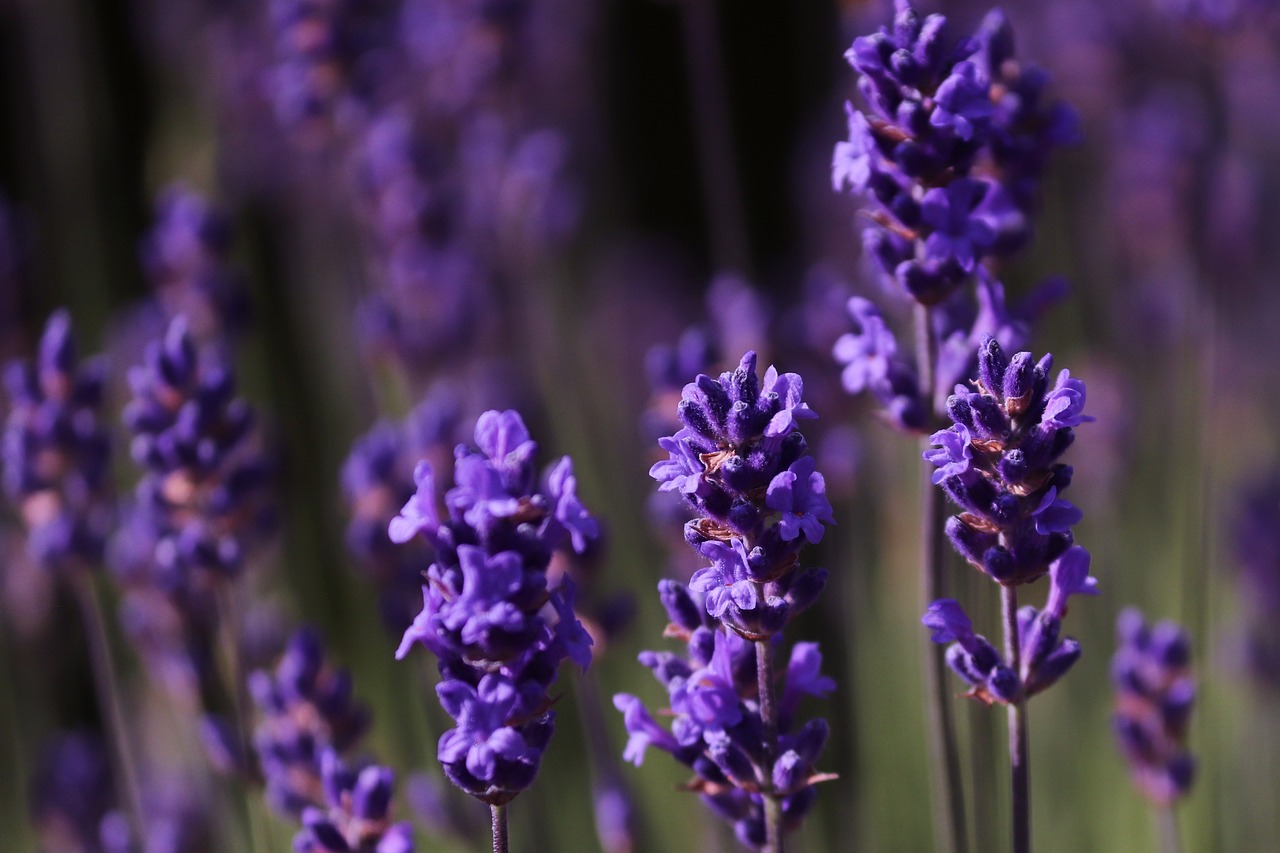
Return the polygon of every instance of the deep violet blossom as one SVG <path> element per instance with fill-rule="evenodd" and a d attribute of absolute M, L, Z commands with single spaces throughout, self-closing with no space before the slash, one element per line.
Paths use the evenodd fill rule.
<path fill-rule="evenodd" d="M 975 566 L 1006 586 L 1027 583 L 1047 573 L 1050 564 L 1072 546 L 1071 526 L 1079 520 L 1081 512 L 1062 496 L 1071 481 L 1072 467 L 1057 461 L 1074 440 L 1074 427 L 1094 420 L 1083 413 L 1085 386 L 1064 369 L 1050 386 L 1051 355 L 1035 362 L 1027 351 L 1007 357 L 997 340 L 988 336 L 980 347 L 978 376 L 973 390 L 960 385 L 946 403 L 952 426 L 931 436 L 935 448 L 925 452 L 924 458 L 938 468 L 933 479 L 963 511 L 947 521 L 946 531 L 957 551 Z"/>
<path fill-rule="evenodd" d="M 848 105 L 848 140 L 836 144 L 832 159 L 832 182 L 837 192 L 847 187 L 870 202 L 874 226 L 862 232 L 867 254 L 918 303 L 939 304 L 964 283 L 984 256 L 1014 252 L 1029 240 L 1031 213 L 1050 150 L 1077 139 L 1077 118 L 1070 108 L 1045 98 L 1048 74 L 1013 60 L 1013 34 L 1002 12 L 991 12 L 972 39 L 956 39 L 949 34 L 945 15 L 920 15 L 907 0 L 896 0 L 893 26 L 856 39 L 844 56 L 857 73 L 865 112 Z"/>
<path fill-rule="evenodd" d="M 347 767 L 331 750 L 322 757 L 323 787 L 327 808 L 309 807 L 301 814 L 302 829 L 294 838 L 293 849 L 298 853 L 413 853 L 414 849 L 411 826 L 406 822 L 392 823 L 389 814 L 394 776 L 389 769 L 375 765 L 365 766 L 357 772 Z"/>
<path fill-rule="evenodd" d="M 824 720 L 796 723 L 797 705 L 803 695 L 824 696 L 835 684 L 821 673 L 821 655 L 815 643 L 796 644 L 776 708 L 762 699 L 758 663 L 759 648 L 781 647 L 780 632 L 791 618 L 815 599 L 827 580 L 825 570 L 800 568 L 797 555 L 804 544 L 821 541 L 826 524 L 835 523 L 823 480 L 799 430 L 800 422 L 817 416 L 804 401 L 801 377 L 771 368 L 758 378 L 755 353 L 747 352 L 736 369 L 714 378 L 703 374 L 684 387 L 677 410 L 681 428 L 658 442 L 669 455 L 649 470 L 661 490 L 678 493 L 698 516 L 685 525 L 685 539 L 708 564 L 695 571 L 687 586 L 667 579 L 659 583 L 659 594 L 671 620 L 665 635 L 685 641 L 686 654 L 646 651 L 639 658 L 667 690 L 670 729 L 661 726 L 639 697 L 621 692 L 613 698 L 629 736 L 623 758 L 639 765 L 650 745 L 669 753 L 695 773 L 688 789 L 699 792 L 709 808 L 731 824 L 742 844 L 759 849 L 766 840 L 765 798 L 775 799 L 782 809 L 778 831 L 796 828 L 816 797 L 815 783 L 829 778 L 814 769 L 828 733 Z"/>
<path fill-rule="evenodd" d="M 40 341 L 37 359 L 32 363 L 12 362 L 5 369 L 5 382 L 10 408 L 3 439 L 3 480 L 5 493 L 20 513 L 27 532 L 27 551 L 36 563 L 49 570 L 101 567 L 107 529 L 111 521 L 111 494 L 108 475 L 110 441 L 102 416 L 105 375 L 100 360 L 79 361 L 67 311 L 61 309 L 50 316 Z"/>
<path fill-rule="evenodd" d="M 1195 778 L 1196 762 L 1185 744 L 1196 693 L 1196 684 L 1191 669 L 1191 640 L 1186 630 L 1173 622 L 1163 621 L 1151 628 L 1138 610 L 1128 607 L 1119 615 L 1116 625 L 1118 645 L 1110 665 L 1116 703 L 1112 721 L 1117 744 L 1129 767 L 1131 778 L 1144 795 L 1159 805 L 1167 805 L 1187 794 Z"/>
<path fill-rule="evenodd" d="M 367 710 L 354 699 L 350 674 L 327 664 L 318 634 L 309 628 L 296 631 L 272 672 L 258 670 L 248 677 L 249 691 L 261 715 L 253 740 L 266 786 L 267 801 L 275 810 L 298 820 L 306 809 L 325 805 L 324 763 L 328 754 L 340 755 L 352 749 L 368 729 L 370 719 Z"/>
<path fill-rule="evenodd" d="M 996 648 L 984 637 L 975 633 L 969 618 L 961 606 L 952 599 L 941 599 L 930 605 L 921 621 L 931 632 L 933 642 L 950 644 L 946 654 L 946 662 L 970 687 L 970 694 L 986 702 L 1012 703 L 1040 692 L 1059 680 L 1079 658 L 1082 649 L 1074 638 L 1060 636 L 1061 621 L 1066 614 L 1070 595 L 1097 595 L 1097 579 L 1089 575 L 1089 553 L 1079 546 L 1073 546 L 1050 566 L 1050 588 L 1045 606 L 1039 610 L 1029 605 L 1018 609 L 1017 618 L 1021 655 L 1019 672 L 1013 671 Z"/>
<path fill-rule="evenodd" d="M 396 657 L 403 658 L 419 642 L 435 653 L 442 678 L 436 694 L 457 725 L 440 737 L 437 754 L 449 779 L 469 794 L 491 804 L 504 804 L 532 783 L 553 729 L 554 717 L 547 692 L 565 657 L 585 668 L 591 659 L 591 641 L 573 611 L 574 586 L 567 576 L 554 588 L 548 587 L 547 567 L 554 552 L 586 547 L 599 528 L 577 497 L 572 465 L 567 456 L 558 461 L 541 484 L 533 465 L 537 447 L 516 411 L 488 411 L 475 422 L 474 448 L 460 444 L 455 453 L 454 486 L 445 493 L 442 513 L 430 462 L 419 463 L 415 476 L 417 491 L 387 528 L 392 541 L 405 542 L 420 534 L 432 547 L 436 559 L 426 570 L 422 610 L 405 632 Z"/>

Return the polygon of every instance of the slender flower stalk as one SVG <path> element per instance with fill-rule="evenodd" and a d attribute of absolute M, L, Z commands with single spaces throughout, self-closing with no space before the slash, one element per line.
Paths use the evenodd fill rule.
<path fill-rule="evenodd" d="M 1002 12 L 991 11 L 972 38 L 953 41 L 944 15 L 921 16 L 907 0 L 896 0 L 893 26 L 855 40 L 845 57 L 858 73 L 863 110 L 847 104 L 849 138 L 834 147 L 832 182 L 837 191 L 847 188 L 870 202 L 871 225 L 861 233 L 865 251 L 914 303 L 916 362 L 913 368 L 901 355 L 877 308 L 859 296 L 849 301 L 849 313 L 861 329 L 838 340 L 833 354 L 844 366 L 844 384 L 851 393 L 871 392 L 879 401 L 890 424 L 911 432 L 928 431 L 939 417 L 939 395 L 971 374 L 975 354 L 983 336 L 994 335 L 1008 347 L 1024 344 L 1030 309 L 1006 310 L 1002 285 L 983 266 L 1029 243 L 1040 181 L 1052 148 L 1075 139 L 1077 120 L 1072 109 L 1044 98 L 1049 75 L 1015 60 L 1012 31 Z M 938 846 L 963 853 L 968 843 L 953 715 L 945 692 L 942 659 L 928 649 L 925 664 L 934 787 L 934 810 Z M 926 486 L 922 524 L 921 592 L 926 604 L 945 595 L 945 559 L 940 544 L 941 500 Z M 968 282 L 976 282 L 972 298 L 965 290 Z"/>
<path fill-rule="evenodd" d="M 662 749 L 693 770 L 696 777 L 688 784 L 714 812 L 733 824 L 738 840 L 748 847 L 781 853 L 785 831 L 796 828 L 815 800 L 817 783 L 834 777 L 813 768 L 827 738 L 827 724 L 819 718 L 797 726 L 797 704 L 803 695 L 823 696 L 836 685 L 820 673 L 821 655 L 814 642 L 794 645 L 779 694 L 775 659 L 786 623 L 816 599 L 828 578 L 825 570 L 799 567 L 798 555 L 805 543 L 817 543 L 833 519 L 823 480 L 799 430 L 798 421 L 816 416 L 802 400 L 802 378 L 768 368 L 762 382 L 756 373 L 756 354 L 747 352 L 736 369 L 714 378 L 703 374 L 685 387 L 677 411 L 683 427 L 658 443 L 669 455 L 650 469 L 661 490 L 679 493 L 698 515 L 685 524 L 685 538 L 710 565 L 697 570 L 687 586 L 667 579 L 659 583 L 659 594 L 671 620 L 665 635 L 686 642 L 686 655 L 644 651 L 639 659 L 668 691 L 672 730 L 661 728 L 639 698 L 623 693 L 613 698 L 631 738 L 623 756 L 639 765 L 649 744 Z"/>
<path fill-rule="evenodd" d="M 946 681 L 945 661 L 941 652 L 930 644 L 925 651 L 926 687 L 933 787 L 935 802 L 935 835 L 940 838 L 948 838 L 955 853 L 964 853 L 968 848 L 968 832 L 954 714 Z M 926 465 L 923 470 L 921 529 L 920 591 L 923 607 L 947 594 L 947 563 L 942 520 L 945 513 L 945 498 L 931 483 L 932 473 Z M 936 387 L 934 372 L 938 357 L 938 342 L 931 315 L 932 307 L 919 303 L 915 306 L 917 361 L 921 373 L 917 387 L 928 389 Z M 937 416 L 931 398 L 916 407 L 925 410 L 931 420 Z M 927 439 L 921 436 L 922 450 L 928 450 Z"/>
<path fill-rule="evenodd" d="M 420 642 L 435 654 L 442 679 L 436 691 L 443 707 L 458 725 L 441 735 L 437 752 L 446 776 L 463 791 L 495 808 L 503 806 L 532 784 L 555 724 L 548 691 L 566 657 L 585 668 L 590 662 L 592 641 L 574 613 L 574 584 L 567 575 L 555 589 L 548 586 L 547 569 L 553 554 L 569 546 L 581 553 L 598 533 L 598 525 L 578 499 L 572 461 L 563 456 L 540 483 L 533 465 L 537 448 L 517 411 L 487 411 L 476 421 L 473 449 L 461 444 L 455 455 L 454 487 L 445 494 L 446 515 L 439 511 L 433 466 L 425 459 L 414 472 L 418 490 L 388 527 L 391 540 L 400 544 L 422 534 L 432 547 L 436 560 L 427 568 L 422 610 L 405 633 L 396 657 L 403 658 Z M 499 816 L 506 812 L 494 810 L 495 850 L 499 842 Z"/>
<path fill-rule="evenodd" d="M 1074 544 L 1071 529 L 1082 513 L 1061 495 L 1070 484 L 1072 469 L 1057 460 L 1074 441 L 1074 428 L 1093 419 L 1083 414 L 1086 386 L 1064 369 L 1050 387 L 1051 355 L 1036 362 L 1027 351 L 1009 358 L 996 340 L 988 336 L 979 348 L 978 371 L 972 389 L 960 385 L 946 403 L 952 427 L 934 434 L 924 458 L 936 467 L 933 479 L 963 511 L 947 520 L 945 529 L 955 549 L 973 566 L 1002 585 L 1003 658 L 983 636 L 975 634 L 968 616 L 954 599 L 932 602 L 922 619 L 937 643 L 952 643 L 945 654 L 948 665 L 970 685 L 969 695 L 987 703 L 1008 705 L 1014 851 L 1030 851 L 1030 823 L 1027 700 L 1059 679 L 1078 660 L 1081 650 L 1075 639 L 1058 637 L 1071 594 L 1097 594 L 1097 581 L 1089 575 L 1089 552 Z M 1017 587 L 1046 575 L 1050 575 L 1050 591 L 1044 608 L 1018 607 Z"/>
<path fill-rule="evenodd" d="M 1030 782 L 1028 716 L 1026 712 L 1026 697 L 1023 695 L 1007 706 L 1011 776 L 1010 775 L 1013 853 L 1030 853 Z M 1017 625 L 1017 587 L 1001 586 L 1002 621 L 1005 638 L 1005 655 L 1011 669 L 1016 672 L 1021 671 L 1022 650 Z"/>
<path fill-rule="evenodd" d="M 507 808 L 506 804 L 490 804 L 491 820 L 492 848 L 493 853 L 508 853 L 509 843 Z"/>

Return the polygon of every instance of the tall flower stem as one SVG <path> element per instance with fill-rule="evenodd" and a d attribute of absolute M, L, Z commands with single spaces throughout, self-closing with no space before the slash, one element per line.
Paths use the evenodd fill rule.
<path fill-rule="evenodd" d="M 1182 853 L 1182 847 L 1175 809 L 1172 803 L 1156 808 L 1154 812 L 1158 832 L 1160 839 L 1160 847 L 1161 853 Z"/>
<path fill-rule="evenodd" d="M 1030 853 L 1030 828 L 1029 751 L 1026 699 L 1023 695 L 1017 702 L 1008 704 L 1008 722 L 1011 775 L 1013 853 Z M 1002 617 L 1005 639 L 1005 653 L 1009 667 L 1016 673 L 1021 673 L 1021 651 L 1017 620 L 1018 603 L 1016 586 L 1001 586 Z"/>
<path fill-rule="evenodd" d="M 772 644 L 768 638 L 755 641 L 758 688 L 764 752 L 765 786 L 764 805 L 766 840 L 764 850 L 768 853 L 784 853 L 781 799 L 772 790 L 772 770 L 776 757 L 778 727 L 774 688 L 774 669 Z"/>
<path fill-rule="evenodd" d="M 101 600 L 95 588 L 93 576 L 87 571 L 80 570 L 71 577 L 71 585 L 82 613 L 99 707 L 109 730 L 116 775 L 121 797 L 136 837 L 145 838 L 145 824 L 142 816 L 140 790 L 130 742 L 120 703 L 119 683 L 111 651 Z"/>
<path fill-rule="evenodd" d="M 491 815 L 492 849 L 493 853 L 508 853 L 508 827 L 507 804 L 490 804 Z"/>
<path fill-rule="evenodd" d="M 968 841 L 961 773 L 952 705 L 949 698 L 944 650 L 928 641 L 924 649 L 927 722 L 929 733 L 930 763 L 933 779 L 933 809 L 937 850 L 950 853 L 967 853 Z M 944 492 L 932 484 L 932 465 L 923 465 L 921 531 L 921 571 L 920 594 L 923 608 L 945 596 L 946 543 L 943 522 L 946 512 Z M 938 341 L 933 331 L 929 306 L 917 304 L 915 308 L 915 338 L 920 386 L 925 395 L 930 421 L 936 417 L 935 373 L 938 355 Z M 921 441 L 922 452 L 931 447 L 927 429 Z"/>
<path fill-rule="evenodd" d="M 236 586 L 232 583 L 223 583 L 218 591 L 219 624 L 222 634 L 224 665 L 226 672 L 226 687 L 232 706 L 235 733 L 240 756 L 250 756 L 253 750 L 246 668 L 242 653 L 240 612 Z M 245 822 L 252 851 L 265 851 L 273 849 L 270 839 L 265 834 L 269 832 L 257 815 L 254 792 L 246 780 L 242 780 L 242 801 Z"/>

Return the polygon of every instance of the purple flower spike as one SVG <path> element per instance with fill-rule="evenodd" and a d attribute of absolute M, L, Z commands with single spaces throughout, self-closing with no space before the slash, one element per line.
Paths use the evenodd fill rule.
<path fill-rule="evenodd" d="M 942 15 L 922 16 L 907 3 L 898 3 L 893 26 L 856 39 L 845 56 L 857 74 L 863 105 L 861 113 L 849 105 L 848 139 L 837 143 L 832 158 L 832 186 L 838 192 L 847 189 L 867 201 L 875 226 L 863 232 L 865 253 L 876 260 L 886 278 L 896 281 L 911 298 L 924 305 L 945 303 L 970 277 L 985 257 L 1012 254 L 1028 242 L 1040 182 L 1053 148 L 1075 139 L 1073 111 L 1046 98 L 1048 74 L 1013 57 L 1013 34 L 1002 13 L 991 13 L 974 37 L 953 40 Z"/>
<path fill-rule="evenodd" d="M 1149 631 L 1142 615 L 1130 607 L 1120 614 L 1117 625 L 1119 643 L 1112 664 L 1116 709 L 1113 716 L 1113 727 L 1119 749 L 1129 766 L 1131 778 L 1142 793 L 1156 804 L 1167 806 L 1188 793 L 1194 778 L 1195 761 L 1186 748 L 1189 719 L 1195 695 L 1195 684 L 1189 669 L 1190 639 L 1185 630 L 1172 622 L 1163 622 Z M 1169 655 L 1167 649 L 1177 646 L 1178 654 Z"/>
<path fill-rule="evenodd" d="M 100 361 L 79 362 L 71 332 L 70 314 L 64 309 L 51 314 L 40 341 L 38 357 L 33 364 L 10 363 L 5 372 L 10 408 L 4 430 L 3 472 L 4 490 L 19 512 L 27 531 L 27 549 L 36 564 L 52 571 L 96 568 L 102 564 L 107 526 L 111 523 L 109 479 L 109 433 L 101 421 L 105 377 Z"/>
<path fill-rule="evenodd" d="M 539 488 L 533 457 L 537 447 L 516 411 L 490 411 L 478 418 L 474 433 L 476 448 L 460 446 L 455 450 L 454 487 L 443 496 L 447 517 L 438 514 L 430 465 L 419 464 L 418 492 L 392 524 L 395 537 L 405 539 L 422 529 L 435 548 L 435 561 L 426 568 L 422 610 L 405 632 L 395 656 L 403 659 L 419 642 L 436 655 L 442 678 L 436 694 L 458 725 L 440 739 L 439 758 L 449 780 L 472 796 L 494 805 L 507 802 L 532 783 L 554 727 L 548 691 L 566 657 L 584 668 L 590 663 L 592 641 L 574 611 L 574 584 L 568 577 L 551 589 L 546 574 L 554 554 L 585 550 L 600 528 L 579 499 L 571 460 L 560 459 Z"/>
<path fill-rule="evenodd" d="M 766 506 L 783 514 L 778 523 L 779 535 L 789 542 L 802 534 L 810 543 L 816 544 L 821 541 L 824 531 L 823 524 L 834 524 L 831 506 L 825 495 L 825 482 L 821 473 L 816 471 L 816 461 L 810 456 L 805 456 L 792 463 L 791 467 L 775 476 L 767 489 Z"/>
<path fill-rule="evenodd" d="M 623 714 L 629 739 L 624 758 L 639 765 L 649 744 L 660 747 L 695 773 L 689 789 L 701 792 L 704 803 L 733 825 L 737 837 L 758 848 L 765 838 L 765 797 L 775 798 L 782 807 L 784 829 L 793 828 L 812 805 L 815 783 L 829 777 L 813 770 L 825 739 L 825 725 L 817 721 L 797 729 L 793 715 L 802 694 L 824 696 L 836 685 L 820 673 L 821 655 L 815 643 L 799 644 L 793 650 L 785 686 L 771 720 L 762 719 L 760 690 L 758 649 L 781 646 L 779 634 L 792 616 L 812 603 L 826 583 L 826 570 L 799 567 L 798 554 L 804 544 L 819 541 L 833 516 L 822 477 L 799 429 L 799 421 L 817 416 L 804 402 L 801 377 L 769 367 L 761 380 L 756 373 L 756 354 L 747 351 L 735 369 L 714 378 L 704 374 L 685 386 L 676 411 L 683 427 L 658 443 L 670 456 L 650 469 L 661 491 L 678 491 L 697 516 L 685 523 L 685 539 L 709 563 L 694 572 L 687 586 L 664 580 L 658 590 L 671 621 L 665 636 L 685 642 L 686 654 L 646 651 L 639 657 L 668 691 L 671 730 L 659 726 L 637 697 L 618 693 L 613 702 Z M 776 733 L 777 743 L 765 743 L 764 732 Z"/>
<path fill-rule="evenodd" d="M 1028 352 L 1007 358 L 999 342 L 989 335 L 979 344 L 976 392 L 959 385 L 946 406 L 954 425 L 931 437 L 937 448 L 926 452 L 924 457 L 938 468 L 932 477 L 964 512 L 948 520 L 947 533 L 961 555 L 1002 584 L 1014 585 L 1033 581 L 1047 572 L 1050 564 L 1073 544 L 1071 529 L 1082 517 L 1081 512 L 1061 495 L 1071 482 L 1072 469 L 1058 460 L 1074 440 L 1073 427 L 1051 419 L 1049 403 L 1054 393 L 1083 402 L 1083 382 L 1061 376 L 1056 391 L 1048 391 L 1049 355 L 1034 363 Z M 1055 407 L 1054 412 L 1076 424 L 1084 421 L 1078 411 Z"/>

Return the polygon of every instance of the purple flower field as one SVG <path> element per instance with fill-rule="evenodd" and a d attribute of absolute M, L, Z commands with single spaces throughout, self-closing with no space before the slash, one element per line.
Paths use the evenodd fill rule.
<path fill-rule="evenodd" d="M 1268 850 L 1280 827 L 1280 241 L 1280 4 L 1269 0 L 1009 0 L 837 0 L 784 4 L 638 0 L 14 0 L 0 4 L 0 423 L 0 849 L 22 853 L 403 853 L 418 851 L 887 851 L 1097 853 Z"/>

